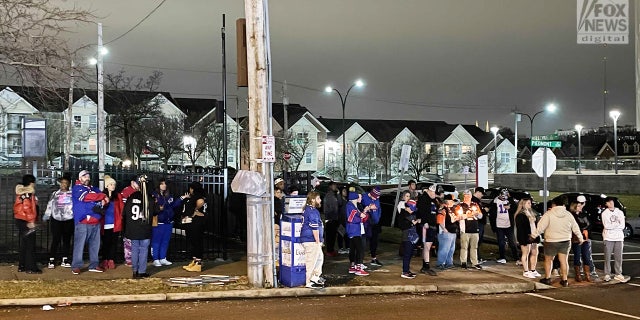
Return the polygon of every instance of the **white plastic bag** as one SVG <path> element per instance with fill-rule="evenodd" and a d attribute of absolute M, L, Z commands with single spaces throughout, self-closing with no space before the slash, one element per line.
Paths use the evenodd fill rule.
<path fill-rule="evenodd" d="M 231 185 L 233 192 L 243 193 L 256 196 L 260 196 L 264 195 L 267 191 L 267 186 L 265 182 L 264 178 L 262 174 L 258 172 L 245 170 L 241 170 L 236 173 Z"/>

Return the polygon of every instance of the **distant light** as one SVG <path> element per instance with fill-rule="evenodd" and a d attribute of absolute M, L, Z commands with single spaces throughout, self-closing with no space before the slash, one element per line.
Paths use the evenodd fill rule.
<path fill-rule="evenodd" d="M 583 128 L 583 126 L 579 124 L 576 124 L 575 126 L 575 130 L 580 134 Z"/>
<path fill-rule="evenodd" d="M 617 121 L 620 115 L 621 115 L 620 111 L 616 110 L 611 110 L 609 114 L 611 118 L 615 121 Z"/>
<path fill-rule="evenodd" d="M 363 81 L 359 79 L 355 82 L 355 86 L 358 87 L 363 87 L 364 85 Z"/>
<path fill-rule="evenodd" d="M 97 60 L 96 58 L 91 58 L 90 57 L 89 62 L 91 65 L 96 65 L 98 61 Z"/>
<path fill-rule="evenodd" d="M 331 93 L 333 90 L 334 89 L 330 86 L 328 86 L 323 90 L 327 93 Z"/>
<path fill-rule="evenodd" d="M 494 126 L 490 128 L 490 130 L 495 136 L 499 130 L 499 128 L 495 126 Z"/>
<path fill-rule="evenodd" d="M 122 164 L 123 167 L 126 168 L 130 167 L 132 163 L 131 160 L 127 159 L 123 161 Z"/>
<path fill-rule="evenodd" d="M 546 109 L 546 111 L 553 113 L 557 110 L 557 106 L 553 103 L 551 103 L 547 105 L 545 109 Z"/>
<path fill-rule="evenodd" d="M 103 55 L 109 54 L 107 53 L 109 52 L 108 49 L 106 47 L 102 47 L 100 51 L 100 54 Z"/>

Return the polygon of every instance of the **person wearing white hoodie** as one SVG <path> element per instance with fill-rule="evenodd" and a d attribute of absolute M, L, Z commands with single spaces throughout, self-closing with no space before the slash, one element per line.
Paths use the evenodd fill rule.
<path fill-rule="evenodd" d="M 605 276 L 603 280 L 609 282 L 612 278 L 622 283 L 628 282 L 629 277 L 622 275 L 622 265 L 623 247 L 624 235 L 623 231 L 625 227 L 625 218 L 624 214 L 620 209 L 615 207 L 613 196 L 605 199 L 606 208 L 601 215 L 603 226 L 603 231 L 602 233 L 604 245 L 604 259 L 605 257 L 604 270 Z M 614 266 L 615 276 L 611 277 L 611 257 L 612 251 L 614 256 Z"/>
<path fill-rule="evenodd" d="M 535 238 L 544 233 L 544 253 L 545 259 L 544 263 L 545 271 L 545 278 L 541 279 L 540 282 L 547 285 L 551 285 L 551 270 L 554 257 L 557 255 L 560 262 L 561 278 L 560 284 L 564 287 L 568 287 L 568 256 L 572 234 L 578 239 L 581 245 L 584 241 L 582 234 L 578 225 L 570 212 L 567 211 L 561 199 L 557 198 L 552 201 L 552 208 L 547 211 L 542 217 L 538 223 L 536 229 L 530 237 Z"/>

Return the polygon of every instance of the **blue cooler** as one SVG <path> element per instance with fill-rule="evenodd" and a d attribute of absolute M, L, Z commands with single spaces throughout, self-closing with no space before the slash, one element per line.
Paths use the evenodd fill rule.
<path fill-rule="evenodd" d="M 305 286 L 306 282 L 305 251 L 300 239 L 300 234 L 303 221 L 303 215 L 292 215 L 284 214 L 281 219 L 280 224 L 280 267 L 279 280 L 282 285 L 289 287 Z"/>

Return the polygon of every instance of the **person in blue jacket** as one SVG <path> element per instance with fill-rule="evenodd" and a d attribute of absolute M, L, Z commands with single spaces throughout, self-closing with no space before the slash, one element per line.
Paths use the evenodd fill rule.
<path fill-rule="evenodd" d="M 166 179 L 160 179 L 156 190 L 152 195 L 154 202 L 154 209 L 157 214 L 157 224 L 153 226 L 152 230 L 151 245 L 151 249 L 153 264 L 156 267 L 171 265 L 173 263 L 167 260 L 167 252 L 173 225 L 174 213 L 174 209 L 180 207 L 184 199 L 189 197 L 188 193 L 177 198 L 173 197 L 168 188 Z"/>
<path fill-rule="evenodd" d="M 368 239 L 371 258 L 371 265 L 378 266 L 382 266 L 382 263 L 377 258 L 377 249 L 379 241 L 379 236 L 382 230 L 380 223 L 381 213 L 379 198 L 381 193 L 380 188 L 376 186 L 369 191 L 369 193 L 362 197 L 362 205 L 365 207 L 369 206 L 376 208 L 369 211 L 370 220 L 369 218 L 366 225 L 366 236 Z"/>
<path fill-rule="evenodd" d="M 322 247 L 322 242 L 324 230 L 321 216 L 318 209 L 321 204 L 320 194 L 315 191 L 310 191 L 307 196 L 305 208 L 303 214 L 303 224 L 301 230 L 300 238 L 305 251 L 306 281 L 306 288 L 322 288 L 325 283 L 325 279 L 321 277 L 324 258 Z"/>
<path fill-rule="evenodd" d="M 345 207 L 346 221 L 347 225 L 346 228 L 347 236 L 349 237 L 351 246 L 349 254 L 350 264 L 349 273 L 359 276 L 368 276 L 369 274 L 365 269 L 363 262 L 364 253 L 362 235 L 365 234 L 365 224 L 369 218 L 369 212 L 374 209 L 374 205 L 367 205 L 362 211 L 358 209 L 358 204 L 361 203 L 362 195 L 358 193 L 353 188 L 348 195 L 348 201 Z"/>

